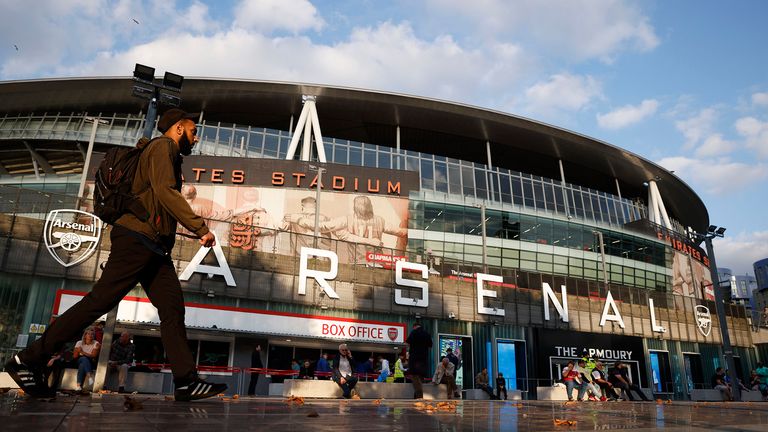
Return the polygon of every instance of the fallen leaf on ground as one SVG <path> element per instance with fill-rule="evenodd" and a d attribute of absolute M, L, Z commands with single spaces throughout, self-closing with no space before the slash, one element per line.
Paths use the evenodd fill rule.
<path fill-rule="evenodd" d="M 289 405 L 294 404 L 298 406 L 303 405 L 304 403 L 304 399 L 303 397 L 295 396 L 291 396 L 283 401 Z"/>
<path fill-rule="evenodd" d="M 172 396 L 166 396 L 163 398 L 167 401 L 173 401 L 174 399 L 174 397 Z"/>
<path fill-rule="evenodd" d="M 656 399 L 656 403 L 660 405 L 661 404 L 664 402 L 660 399 Z"/>
<path fill-rule="evenodd" d="M 414 406 L 418 408 L 423 408 L 425 405 L 425 403 L 423 402 L 414 402 Z"/>
<path fill-rule="evenodd" d="M 577 424 L 577 421 L 573 420 L 561 419 L 554 419 L 553 421 L 556 427 L 557 426 L 573 426 Z"/>
<path fill-rule="evenodd" d="M 672 404 L 672 402 L 669 398 L 665 403 L 666 404 Z"/>
<path fill-rule="evenodd" d="M 563 406 L 567 406 L 574 405 L 578 402 L 574 401 L 570 400 L 572 401 L 566 401 L 563 405 Z"/>
<path fill-rule="evenodd" d="M 378 405 L 382 404 L 381 403 L 381 399 L 375 399 L 373 402 L 373 404 Z"/>
<path fill-rule="evenodd" d="M 239 395 L 237 394 L 236 394 L 231 398 L 235 399 L 239 399 Z"/>
<path fill-rule="evenodd" d="M 310 410 L 308 414 L 307 413 L 307 417 L 317 417 L 320 415 L 314 410 Z"/>
<path fill-rule="evenodd" d="M 352 398 L 350 399 L 359 400 L 361 399 L 359 395 L 355 394 L 350 397 Z"/>
<path fill-rule="evenodd" d="M 225 397 L 224 397 L 220 399 L 224 402 L 228 402 L 231 401 L 231 398 Z"/>
<path fill-rule="evenodd" d="M 99 390 L 98 394 L 111 394 L 112 392 L 108 390 Z"/>

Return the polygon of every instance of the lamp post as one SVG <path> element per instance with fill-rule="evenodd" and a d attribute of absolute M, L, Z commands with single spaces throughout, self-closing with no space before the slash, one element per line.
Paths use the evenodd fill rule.
<path fill-rule="evenodd" d="M 722 339 L 726 367 L 729 371 L 729 376 L 731 381 L 732 393 L 734 401 L 741 401 L 741 391 L 739 385 L 739 380 L 736 373 L 733 351 L 730 340 L 725 311 L 723 290 L 720 283 L 712 242 L 713 239 L 718 237 L 722 238 L 727 228 L 710 225 L 706 234 L 702 234 L 695 232 L 690 233 L 696 240 L 705 242 L 708 257 L 710 261 L 710 272 L 713 283 L 713 287 L 715 295 L 715 303 Z"/>
<path fill-rule="evenodd" d="M 180 106 L 181 102 L 180 94 L 184 77 L 170 72 L 165 72 L 162 83 L 155 83 L 155 68 L 136 63 L 133 75 L 134 85 L 132 91 L 133 96 L 149 100 L 145 122 L 145 126 L 143 134 L 144 137 L 151 138 L 157 113 L 158 103 L 176 107 Z"/>
<path fill-rule="evenodd" d="M 319 234 L 320 212 L 320 201 L 321 193 L 322 177 L 322 173 L 327 169 L 317 166 L 313 165 L 309 165 L 309 170 L 318 172 L 316 187 L 315 217 L 314 226 L 314 236 L 313 247 L 317 249 L 318 238 Z"/>

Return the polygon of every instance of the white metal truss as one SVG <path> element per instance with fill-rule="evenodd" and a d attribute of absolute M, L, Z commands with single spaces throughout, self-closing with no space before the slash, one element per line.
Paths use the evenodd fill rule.
<path fill-rule="evenodd" d="M 655 180 L 648 180 L 648 195 L 649 217 L 650 220 L 655 223 L 669 229 L 673 229 L 662 198 Z"/>
<path fill-rule="evenodd" d="M 286 156 L 286 160 L 293 160 L 297 151 L 300 138 L 303 136 L 303 141 L 301 153 L 301 161 L 310 161 L 310 153 L 312 142 L 312 136 L 314 133 L 314 140 L 316 148 L 318 162 L 327 163 L 323 143 L 323 139 L 316 107 L 316 96 L 304 95 L 302 97 L 303 107 L 294 131 Z"/>

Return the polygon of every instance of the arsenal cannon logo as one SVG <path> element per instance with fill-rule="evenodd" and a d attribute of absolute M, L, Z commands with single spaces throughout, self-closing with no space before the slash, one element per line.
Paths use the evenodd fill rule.
<path fill-rule="evenodd" d="M 703 336 L 708 337 L 712 329 L 711 316 L 709 309 L 705 306 L 701 305 L 697 305 L 695 308 L 695 315 L 697 327 L 699 331 Z"/>
<path fill-rule="evenodd" d="M 47 217 L 43 235 L 45 244 L 48 251 L 57 262 L 66 267 L 74 266 L 83 262 L 94 252 L 100 240 L 103 223 L 98 217 L 90 213 L 78 210 L 62 209 L 51 211 Z"/>

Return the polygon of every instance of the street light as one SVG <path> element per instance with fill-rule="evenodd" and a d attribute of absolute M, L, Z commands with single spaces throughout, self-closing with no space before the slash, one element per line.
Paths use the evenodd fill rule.
<path fill-rule="evenodd" d="M 707 230 L 707 234 L 701 234 L 694 231 L 690 231 L 690 236 L 694 239 L 699 242 L 703 240 L 705 243 L 708 257 L 710 261 L 710 272 L 713 283 L 713 288 L 715 295 L 715 304 L 719 322 L 726 364 L 730 376 L 732 389 L 732 394 L 735 401 L 741 401 L 741 392 L 735 366 L 732 347 L 730 342 L 724 304 L 724 297 L 718 273 L 712 242 L 713 238 L 724 237 L 725 227 L 719 227 L 714 225 L 710 225 Z"/>
<path fill-rule="evenodd" d="M 137 63 L 133 74 L 133 80 L 136 84 L 132 87 L 132 95 L 150 101 L 147 111 L 143 136 L 151 138 L 154 125 L 157 114 L 157 110 L 158 102 L 164 105 L 178 107 L 181 103 L 180 94 L 184 79 L 183 76 L 169 72 L 165 72 L 162 83 L 155 83 L 155 68 Z"/>

